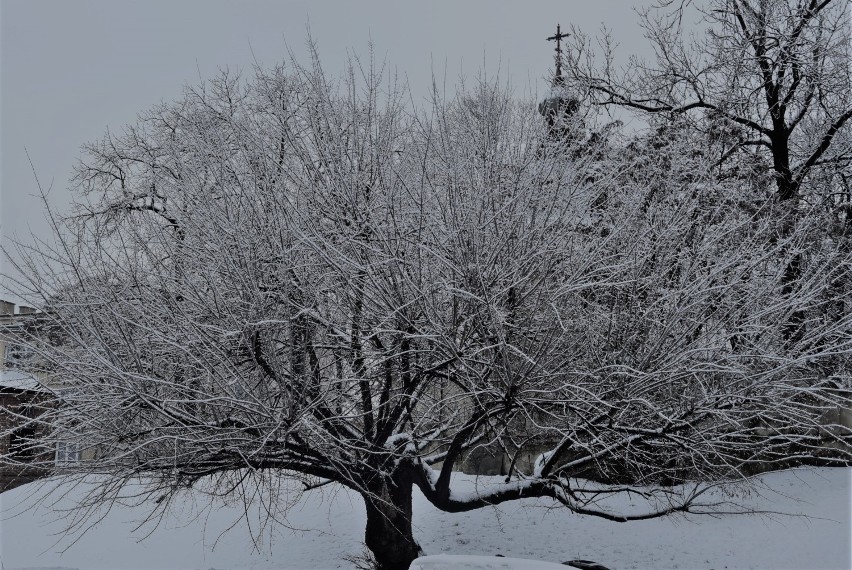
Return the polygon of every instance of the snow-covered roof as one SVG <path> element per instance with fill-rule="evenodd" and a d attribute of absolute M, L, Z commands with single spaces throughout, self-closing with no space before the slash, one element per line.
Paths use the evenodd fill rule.
<path fill-rule="evenodd" d="M 38 391 L 44 391 L 41 383 L 36 378 L 29 374 L 24 373 L 17 370 L 11 370 L 5 369 L 0 371 L 0 389 L 9 388 L 17 390 Z"/>

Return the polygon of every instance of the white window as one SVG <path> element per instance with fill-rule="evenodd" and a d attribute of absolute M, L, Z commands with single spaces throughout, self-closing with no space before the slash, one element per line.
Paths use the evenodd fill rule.
<path fill-rule="evenodd" d="M 10 344 L 6 346 L 5 355 L 5 366 L 10 369 L 22 368 L 33 356 L 33 352 L 31 348 L 20 344 Z"/>
<path fill-rule="evenodd" d="M 80 448 L 77 443 L 67 442 L 57 442 L 55 460 L 57 466 L 65 466 L 77 464 L 80 460 Z"/>

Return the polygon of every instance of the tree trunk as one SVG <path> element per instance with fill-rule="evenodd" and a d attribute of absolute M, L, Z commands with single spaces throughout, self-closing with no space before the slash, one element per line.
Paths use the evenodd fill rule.
<path fill-rule="evenodd" d="M 790 347 L 803 338 L 804 332 L 805 312 L 801 309 L 794 309 L 788 318 L 782 329 L 782 335 L 786 348 Z M 796 285 L 801 277 L 801 254 L 796 254 L 785 268 L 782 278 L 782 294 L 788 297 L 792 296 Z"/>
<path fill-rule="evenodd" d="M 796 195 L 797 188 L 792 188 L 787 199 L 782 193 L 780 197 L 784 208 L 780 221 L 780 232 L 783 238 L 795 233 L 798 215 L 798 199 Z M 802 309 L 795 309 L 791 313 L 782 327 L 782 336 L 785 348 L 789 349 L 804 337 L 805 313 Z M 801 277 L 802 271 L 802 256 L 797 252 L 787 264 L 781 277 L 782 295 L 788 298 L 792 296 Z"/>
<path fill-rule="evenodd" d="M 366 506 L 367 520 L 365 536 L 365 543 L 376 558 L 378 570 L 407 570 L 413 560 L 420 555 L 421 549 L 414 539 L 412 529 L 412 482 L 410 477 L 399 473 L 396 477 L 383 479 L 381 483 L 370 489 L 370 494 L 364 496 Z"/>

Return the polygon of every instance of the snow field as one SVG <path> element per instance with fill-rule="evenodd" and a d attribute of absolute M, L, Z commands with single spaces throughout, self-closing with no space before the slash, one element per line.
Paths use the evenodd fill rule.
<path fill-rule="evenodd" d="M 760 479 L 771 491 L 761 486 L 737 500 L 754 509 L 786 514 L 721 516 L 685 516 L 618 524 L 593 517 L 573 515 L 545 500 L 530 499 L 461 514 L 437 512 L 417 490 L 414 497 L 415 536 L 428 554 L 496 555 L 556 562 L 574 559 L 590 559 L 613 569 L 679 568 L 684 569 L 844 569 L 852 567 L 850 548 L 852 468 L 812 468 L 766 474 Z M 56 568 L 88 570 L 267 570 L 352 568 L 343 558 L 361 553 L 365 512 L 359 496 L 331 485 L 307 495 L 289 511 L 284 525 L 272 525 L 261 532 L 256 505 L 250 510 L 247 525 L 241 504 L 208 509 L 206 499 L 192 493 L 153 530 L 149 524 L 134 531 L 147 512 L 144 508 L 115 505 L 100 524 L 74 542 L 64 534 L 56 513 L 43 505 L 31 508 L 33 486 L 24 486 L 1 494 L 0 566 L 3 570 Z M 459 492 L 470 492 L 493 478 L 454 475 Z M 57 506 L 68 507 L 80 499 L 80 490 L 70 490 Z M 627 509 L 627 498 L 618 498 Z"/>

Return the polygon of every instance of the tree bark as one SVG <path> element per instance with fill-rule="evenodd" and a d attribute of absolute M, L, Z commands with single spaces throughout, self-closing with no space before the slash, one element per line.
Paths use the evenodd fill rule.
<path fill-rule="evenodd" d="M 793 199 L 798 193 L 799 186 L 794 179 L 790 164 L 789 133 L 782 117 L 776 124 L 770 136 L 771 142 L 771 152 L 773 160 L 773 167 L 778 194 L 782 201 Z"/>
<path fill-rule="evenodd" d="M 803 338 L 804 332 L 805 312 L 801 309 L 794 309 L 788 318 L 782 330 L 782 336 L 786 347 L 788 348 Z M 801 254 L 796 254 L 787 265 L 782 276 L 782 294 L 789 297 L 794 294 L 795 287 L 801 277 Z"/>
<path fill-rule="evenodd" d="M 413 560 L 420 555 L 421 549 L 413 538 L 412 523 L 412 482 L 410 473 L 400 472 L 392 478 L 384 478 L 364 495 L 367 517 L 365 536 L 365 543 L 375 557 L 378 570 L 407 570 Z"/>
<path fill-rule="evenodd" d="M 786 237 L 795 232 L 798 215 L 798 200 L 796 195 L 797 189 L 792 189 L 786 197 L 781 191 L 781 186 L 779 181 L 779 193 L 781 201 L 785 206 L 780 222 L 781 226 L 781 235 Z M 805 312 L 801 309 L 795 309 L 790 314 L 782 328 L 782 336 L 785 348 L 789 349 L 804 336 Z M 791 297 L 794 293 L 802 273 L 802 254 L 795 254 L 785 267 L 781 280 L 782 290 L 782 296 Z"/>

